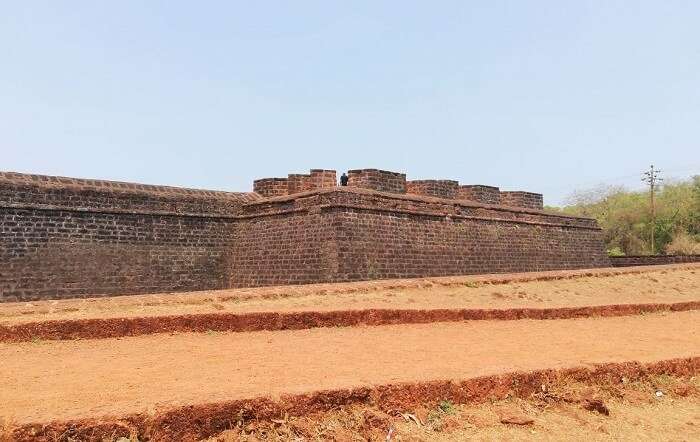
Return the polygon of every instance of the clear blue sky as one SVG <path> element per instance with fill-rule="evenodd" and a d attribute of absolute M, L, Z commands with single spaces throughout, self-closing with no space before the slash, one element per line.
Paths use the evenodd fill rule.
<path fill-rule="evenodd" d="M 249 190 L 253 179 L 321 168 L 346 169 L 372 167 L 407 172 L 409 179 L 442 178 L 545 193 L 545 203 L 558 204 L 575 189 L 592 187 L 602 182 L 639 186 L 639 173 L 653 163 L 675 178 L 700 173 L 700 1 L 686 1 L 333 1 L 227 2 L 157 1 L 0 1 L 0 170 L 108 179 L 229 190 Z"/>

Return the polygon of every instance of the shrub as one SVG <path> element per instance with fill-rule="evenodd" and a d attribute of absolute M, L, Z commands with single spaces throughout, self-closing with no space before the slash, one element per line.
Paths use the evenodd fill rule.
<path fill-rule="evenodd" d="M 442 400 L 438 405 L 439 410 L 446 414 L 452 414 L 456 411 L 452 402 L 448 400 Z"/>
<path fill-rule="evenodd" d="M 666 246 L 666 254 L 685 255 L 700 254 L 700 241 L 682 230 L 674 234 L 671 242 Z"/>
<path fill-rule="evenodd" d="M 620 247 L 616 246 L 607 250 L 607 252 L 608 256 L 613 257 L 625 256 L 625 254 Z"/>

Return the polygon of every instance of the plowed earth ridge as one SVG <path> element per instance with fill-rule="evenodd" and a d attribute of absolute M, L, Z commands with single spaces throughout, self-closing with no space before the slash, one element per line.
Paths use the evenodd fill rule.
<path fill-rule="evenodd" d="M 526 319 L 547 320 L 592 317 L 611 317 L 663 312 L 674 312 L 700 310 L 700 300 L 669 304 L 627 304 L 561 308 L 461 309 L 441 309 L 429 310 L 369 309 L 365 310 L 285 312 L 280 313 L 270 312 L 235 314 L 205 314 L 151 317 L 134 317 L 36 322 L 7 326 L 0 325 L 0 342 L 21 342 L 41 340 L 105 339 L 161 333 L 208 332 L 241 332 L 295 330 L 324 327 L 373 326 L 399 324 L 416 324 L 436 322 L 454 322 L 470 320 L 515 320 Z"/>
<path fill-rule="evenodd" d="M 560 319 L 595 316 L 614 316 L 697 309 L 700 304 L 700 266 L 681 265 L 629 270 L 562 271 L 533 274 L 438 278 L 427 280 L 382 281 L 289 287 L 289 293 L 279 288 L 265 288 L 185 294 L 169 294 L 22 303 L 0 304 L 0 342 L 17 342 L 41 339 L 52 340 L 106 338 L 177 332 L 288 330 L 321 327 L 425 323 L 440 321 L 533 319 Z"/>
<path fill-rule="evenodd" d="M 322 391 L 306 394 L 284 395 L 277 399 L 261 398 L 228 401 L 179 407 L 153 414 L 139 413 L 66 421 L 58 420 L 43 424 L 25 424 L 10 430 L 10 437 L 17 442 L 100 441 L 122 437 L 154 442 L 197 441 L 254 421 L 267 421 L 330 411 L 354 404 L 371 405 L 389 413 L 410 410 L 417 406 L 434 405 L 445 399 L 457 404 L 473 404 L 515 397 L 526 399 L 540 392 L 544 386 L 554 388 L 574 382 L 597 386 L 617 386 L 623 382 L 642 382 L 653 376 L 662 375 L 688 377 L 700 374 L 700 357 L 644 363 L 632 362 L 599 364 L 593 367 L 581 367 L 506 373 L 457 381 L 452 380 L 391 384 L 369 387 Z"/>
<path fill-rule="evenodd" d="M 657 266 L 577 270 L 409 279 L 235 289 L 182 293 L 171 293 L 21 302 L 0 303 L 0 326 L 49 320 L 88 319 L 124 317 L 167 316 L 189 314 L 230 312 L 235 313 L 297 311 L 333 311 L 349 309 L 414 308 L 420 309 L 459 308 L 487 309 L 493 308 L 582 307 L 592 305 L 663 303 L 695 301 L 700 297 L 700 263 Z"/>
<path fill-rule="evenodd" d="M 76 419 L 114 414 L 118 415 L 202 403 L 378 385 L 400 382 L 421 382 L 439 379 L 465 379 L 508 372 L 573 367 L 589 364 L 632 361 L 645 363 L 676 358 L 697 357 L 700 352 L 700 311 L 634 316 L 553 320 L 485 321 L 274 331 L 240 333 L 162 334 L 100 340 L 52 341 L 0 344 L 0 373 L 4 383 L 0 393 L 0 415 L 19 423 Z"/>

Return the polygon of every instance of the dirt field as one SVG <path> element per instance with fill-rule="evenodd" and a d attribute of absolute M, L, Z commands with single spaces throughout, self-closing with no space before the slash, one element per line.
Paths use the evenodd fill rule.
<path fill-rule="evenodd" d="M 310 285 L 129 296 L 0 304 L 0 325 L 12 325 L 37 321 L 135 317 L 215 313 L 327 311 L 373 309 L 459 309 L 548 308 L 619 304 L 674 303 L 689 301 L 700 301 L 700 264 L 677 265 L 614 269 L 531 273 L 361 282 L 355 283 Z"/>
<path fill-rule="evenodd" d="M 641 438 L 644 426 L 656 439 L 691 440 L 698 424 L 700 352 L 700 266 L 693 264 L 647 268 L 411 280 L 254 289 L 172 295 L 160 295 L 0 305 L 0 335 L 25 330 L 24 342 L 0 342 L 0 417 L 8 440 L 116 440 L 119 435 L 138 436 L 140 440 L 197 440 L 221 433 L 222 440 L 287 439 L 292 438 L 350 440 L 357 437 L 383 441 L 391 427 L 396 433 L 392 440 L 464 440 L 465 436 L 484 440 Z M 215 331 L 221 314 L 238 315 L 256 314 L 265 331 Z M 582 409 L 591 394 L 580 392 L 593 385 L 610 411 L 609 415 Z M 499 422 L 504 406 L 534 419 L 523 427 Z M 126 324 L 114 338 L 95 339 L 108 324 Z M 367 321 L 341 321 L 358 313 L 392 324 L 367 326 Z M 140 317 L 155 327 L 130 336 Z M 164 333 L 183 323 L 198 333 Z M 329 313 L 323 322 L 304 321 L 312 314 Z M 419 423 L 398 413 L 424 414 Z M 568 316 L 537 314 L 544 311 L 574 312 Z M 381 317 L 392 311 L 415 312 L 411 315 Z M 476 316 L 448 316 L 464 308 Z M 578 389 L 574 399 L 563 393 L 573 385 Z M 532 316 L 500 315 L 515 309 Z M 450 413 L 434 408 L 447 400 Z M 553 397 L 545 387 L 562 390 Z M 526 317 L 548 319 L 492 320 Z M 654 396 L 662 384 L 664 396 Z M 629 308 L 646 304 L 654 309 Z"/>
<path fill-rule="evenodd" d="M 40 342 L 0 346 L 4 387 L 0 392 L 0 415 L 9 416 L 20 423 L 147 411 L 187 404 L 306 392 L 439 379 L 463 379 L 506 372 L 569 367 L 608 362 L 636 361 L 645 362 L 700 355 L 700 311 L 669 314 L 597 319 L 538 321 L 486 321 L 399 326 L 318 329 L 284 332 L 160 335 L 111 340 Z"/>

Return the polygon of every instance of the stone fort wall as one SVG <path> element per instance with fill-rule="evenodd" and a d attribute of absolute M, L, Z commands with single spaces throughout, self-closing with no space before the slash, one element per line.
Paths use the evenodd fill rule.
<path fill-rule="evenodd" d="M 233 249 L 235 219 L 231 216 L 236 207 L 261 197 L 253 193 L 228 193 L 136 184 L 9 173 L 0 173 L 0 301 L 24 300 L 89 295 L 123 294 L 224 288 L 228 286 L 227 274 Z"/>
<path fill-rule="evenodd" d="M 545 214 L 541 209 L 541 196 L 506 199 L 510 205 L 493 204 L 503 192 L 491 186 L 462 186 L 451 180 L 406 181 L 404 174 L 372 169 L 349 171 L 349 187 L 336 187 L 336 171 L 315 169 L 308 173 L 255 181 L 254 192 L 218 192 L 157 186 L 0 172 L 0 301 L 215 289 L 252 286 L 360 280 L 372 279 L 609 266 L 599 229 L 594 220 Z"/>
<path fill-rule="evenodd" d="M 232 287 L 413 277 L 600 267 L 611 265 L 603 249 L 602 233 L 594 220 L 546 214 L 541 211 L 419 196 L 410 194 L 397 195 L 349 187 L 310 193 L 246 205 L 245 209 L 251 211 L 250 218 L 243 221 L 246 244 L 265 243 L 264 248 L 242 247 L 240 235 L 231 282 Z"/>

